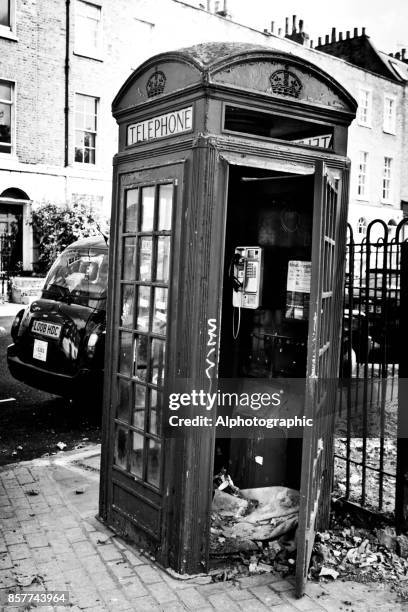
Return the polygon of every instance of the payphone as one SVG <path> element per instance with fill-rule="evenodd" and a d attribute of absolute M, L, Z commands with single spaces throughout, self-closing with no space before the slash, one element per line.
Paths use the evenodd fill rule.
<path fill-rule="evenodd" d="M 232 278 L 233 286 L 233 306 L 239 308 L 247 308 L 254 309 L 259 308 L 261 301 L 263 263 L 263 251 L 261 247 L 236 247 L 233 259 L 233 274 Z"/>

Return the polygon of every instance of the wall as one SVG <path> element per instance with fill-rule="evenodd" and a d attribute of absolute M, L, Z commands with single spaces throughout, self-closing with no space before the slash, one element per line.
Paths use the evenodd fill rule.
<path fill-rule="evenodd" d="M 331 74 L 357 98 L 361 84 L 372 88 L 374 99 L 374 114 L 379 117 L 370 129 L 361 127 L 355 121 L 350 129 L 349 156 L 356 162 L 360 150 L 368 150 L 372 161 L 370 168 L 370 199 L 367 203 L 356 198 L 357 163 L 352 167 L 351 218 L 354 222 L 360 215 L 396 217 L 402 193 L 408 199 L 408 180 L 400 167 L 407 164 L 407 153 L 404 149 L 402 129 L 406 107 L 402 86 L 350 65 L 342 60 L 302 46 L 284 38 L 266 34 L 185 4 L 178 0 L 132 0 L 101 0 L 103 15 L 103 54 L 96 60 L 76 54 L 74 0 L 71 0 L 70 73 L 69 112 L 70 123 L 69 140 L 69 166 L 64 168 L 64 103 L 65 15 L 65 2 L 61 0 L 17 0 L 17 42 L 0 38 L 0 78 L 17 80 L 17 157 L 0 158 L 0 192 L 9 187 L 18 187 L 24 190 L 36 205 L 44 201 L 63 203 L 87 194 L 107 215 L 110 207 L 111 185 L 111 159 L 116 149 L 117 137 L 116 126 L 111 116 L 110 105 L 121 84 L 140 63 L 155 53 L 212 40 L 231 40 L 256 43 L 303 56 Z M 75 92 L 99 97 L 97 148 L 96 164 L 75 164 L 73 159 L 74 137 L 74 108 Z M 392 207 L 382 205 L 380 196 L 383 158 L 386 154 L 398 160 L 395 170 L 395 196 Z M 399 100 L 397 136 L 385 135 L 382 130 L 382 100 L 384 91 L 395 94 Z"/>

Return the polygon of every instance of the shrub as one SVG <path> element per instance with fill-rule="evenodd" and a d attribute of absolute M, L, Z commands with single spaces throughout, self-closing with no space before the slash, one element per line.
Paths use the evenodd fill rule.
<path fill-rule="evenodd" d="M 78 239 L 87 237 L 101 233 L 98 221 L 83 204 L 75 203 L 70 208 L 58 206 L 52 203 L 48 203 L 32 211 L 31 223 L 33 229 L 34 239 L 36 244 L 38 255 L 35 265 L 36 271 L 40 273 L 46 273 L 49 269 L 59 254 L 70 244 Z"/>

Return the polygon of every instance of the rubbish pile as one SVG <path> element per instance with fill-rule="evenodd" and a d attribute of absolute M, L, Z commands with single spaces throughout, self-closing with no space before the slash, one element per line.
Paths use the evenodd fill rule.
<path fill-rule="evenodd" d="M 278 571 L 287 575 L 294 566 L 296 549 L 296 530 L 298 522 L 299 502 L 299 492 L 282 486 L 263 487 L 250 489 L 238 489 L 224 470 L 214 478 L 215 488 L 212 507 L 212 521 L 210 547 L 213 569 L 212 573 L 215 580 L 231 579 L 235 575 Z"/>
<path fill-rule="evenodd" d="M 342 580 L 352 580 L 363 583 L 374 582 L 387 582 L 404 599 L 408 599 L 408 537 L 404 535 L 397 535 L 393 527 L 386 526 L 370 529 L 359 527 L 345 523 L 341 524 L 333 517 L 331 530 L 316 535 L 310 566 L 310 576 L 321 581 Z"/>
<path fill-rule="evenodd" d="M 299 492 L 282 486 L 241 489 L 237 488 L 224 470 L 214 478 L 215 486 L 212 509 L 210 550 L 213 581 L 229 580 L 239 576 L 268 572 L 277 573 L 284 577 L 294 573 L 296 557 L 296 536 L 299 507 Z M 408 601 L 408 536 L 397 535 L 395 529 L 380 522 L 372 514 L 373 520 L 348 514 L 336 500 L 332 514 L 330 530 L 316 534 L 309 570 L 309 578 L 323 582 L 351 580 L 364 583 L 375 582 L 387 582 L 402 599 Z"/>

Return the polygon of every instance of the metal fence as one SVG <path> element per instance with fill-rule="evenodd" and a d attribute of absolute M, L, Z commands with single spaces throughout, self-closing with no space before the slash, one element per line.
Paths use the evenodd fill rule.
<path fill-rule="evenodd" d="M 375 220 L 368 225 L 366 235 L 358 235 L 356 240 L 349 225 L 348 230 L 341 366 L 341 382 L 339 386 L 337 410 L 337 431 L 335 453 L 335 475 L 334 491 L 346 499 L 370 510 L 393 515 L 395 508 L 397 461 L 398 395 L 401 258 L 401 246 L 408 235 L 408 219 L 404 219 L 398 226 L 391 227 L 381 220 Z"/>

